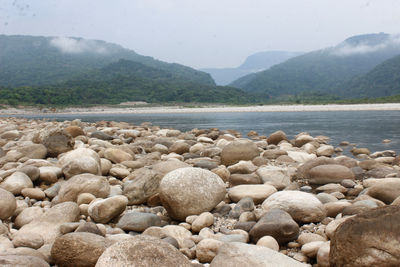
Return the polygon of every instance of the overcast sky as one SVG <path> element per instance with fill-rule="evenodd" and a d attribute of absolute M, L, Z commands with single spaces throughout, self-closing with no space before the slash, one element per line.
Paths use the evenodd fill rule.
<path fill-rule="evenodd" d="M 197 68 L 206 67 L 235 67 L 241 64 L 247 56 L 256 52 L 272 50 L 308 51 L 334 45 L 353 35 L 377 32 L 400 33 L 400 0 L 394 0 L 140 0 L 0 0 L 0 34 L 17 34 L 55 36 L 73 36 L 91 39 L 99 39 L 120 44 L 141 54 L 151 56 L 169 62 L 176 62 Z"/>

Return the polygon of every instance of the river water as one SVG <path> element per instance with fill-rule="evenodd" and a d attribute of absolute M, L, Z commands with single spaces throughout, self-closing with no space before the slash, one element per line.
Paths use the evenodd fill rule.
<path fill-rule="evenodd" d="M 378 151 L 390 149 L 400 152 L 400 111 L 330 111 L 328 112 L 247 112 L 243 113 L 235 112 L 205 113 L 145 114 L 51 114 L 28 116 L 22 116 L 29 118 L 42 118 L 55 119 L 59 121 L 68 120 L 72 120 L 78 118 L 83 121 L 92 122 L 101 120 L 114 121 L 122 121 L 137 124 L 144 122 L 150 122 L 154 125 L 173 128 L 185 131 L 195 128 L 203 129 L 207 128 L 232 129 L 240 131 L 244 136 L 251 130 L 255 130 L 261 135 L 268 135 L 277 130 L 282 130 L 291 138 L 301 132 L 308 132 L 311 136 L 324 135 L 331 138 L 330 144 L 337 146 L 342 141 L 348 141 L 355 144 L 359 147 L 366 147 L 373 151 Z M 388 144 L 381 143 L 385 139 L 389 139 L 393 141 Z"/>

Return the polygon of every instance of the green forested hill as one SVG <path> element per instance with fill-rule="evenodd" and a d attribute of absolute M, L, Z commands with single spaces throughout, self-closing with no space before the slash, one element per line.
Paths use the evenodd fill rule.
<path fill-rule="evenodd" d="M 162 70 L 169 73 L 174 76 L 201 84 L 213 86 L 214 82 L 209 74 L 178 64 L 168 63 L 156 60 L 150 57 L 140 55 L 131 50 L 126 49 L 118 45 L 96 40 L 87 40 L 80 38 L 43 37 L 29 36 L 14 36 L 0 35 L 0 86 L 7 87 L 42 85 L 54 84 L 67 81 L 84 73 L 107 65 L 120 59 L 126 59 L 141 63 L 146 66 Z"/>
<path fill-rule="evenodd" d="M 376 66 L 386 60 L 400 54 L 400 45 L 393 36 L 381 33 L 379 34 L 371 34 L 352 37 L 340 44 L 334 47 L 312 52 L 290 59 L 283 63 L 274 66 L 268 70 L 240 78 L 230 85 L 240 88 L 247 92 L 257 93 L 272 97 L 300 95 L 305 93 L 310 94 L 323 94 L 349 96 L 344 89 L 346 84 L 355 77 L 368 73 Z"/>
<path fill-rule="evenodd" d="M 182 78 L 177 74 L 144 65 L 144 64 L 128 60 L 119 60 L 118 62 L 112 63 L 102 68 L 85 73 L 74 79 L 56 84 L 45 86 L 36 86 L 12 88 L 0 88 L 0 99 L 3 103 L 14 104 L 20 103 L 29 104 L 64 105 L 101 104 L 116 104 L 128 101 L 144 101 L 152 103 L 156 102 L 160 103 L 171 102 L 244 103 L 250 103 L 255 99 L 237 88 L 224 87 L 220 87 L 193 82 Z"/>
<path fill-rule="evenodd" d="M 400 56 L 396 56 L 396 57 L 389 59 L 378 65 L 372 70 L 366 74 L 355 78 L 348 82 L 341 93 L 344 95 L 348 95 L 354 97 L 382 97 L 387 96 L 400 95 Z"/>

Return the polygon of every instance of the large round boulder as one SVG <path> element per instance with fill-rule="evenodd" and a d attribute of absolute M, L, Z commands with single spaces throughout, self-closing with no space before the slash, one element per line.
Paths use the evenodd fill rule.
<path fill-rule="evenodd" d="M 75 175 L 83 173 L 89 173 L 97 175 L 101 175 L 101 167 L 100 158 L 96 152 L 90 149 L 86 148 L 79 148 L 74 150 L 67 153 L 61 157 L 59 162 L 62 167 L 62 170 L 66 178 L 69 178 Z"/>
<path fill-rule="evenodd" d="M 342 165 L 334 164 L 328 164 L 326 165 L 320 165 L 312 168 L 309 172 L 310 174 L 309 183 L 316 184 L 339 183 L 343 180 L 345 179 L 349 179 L 354 180 L 355 177 L 352 171 L 348 168 Z"/>
<path fill-rule="evenodd" d="M 88 267 L 95 266 L 98 259 L 105 250 L 107 246 L 106 239 L 99 235 L 91 233 L 85 232 L 76 232 L 72 233 L 69 233 L 59 237 L 56 239 L 51 249 L 51 256 L 54 261 L 58 266 L 69 267 Z"/>
<path fill-rule="evenodd" d="M 14 214 L 15 211 L 17 206 L 16 204 L 16 200 L 13 194 L 6 190 L 0 188 L 0 219 L 3 220 L 4 220 L 10 217 Z"/>
<path fill-rule="evenodd" d="M 400 219 L 400 206 L 386 206 L 369 210 L 346 220 L 338 226 L 331 240 L 331 246 L 329 260 L 332 266 L 359 266 L 363 267 L 372 266 L 400 266 L 400 224 L 398 223 Z"/>
<path fill-rule="evenodd" d="M 241 140 L 237 140 L 230 143 L 224 147 L 221 153 L 221 160 L 222 164 L 226 165 L 226 166 L 235 164 L 239 162 L 241 160 L 251 160 L 258 156 L 259 156 L 260 153 L 256 144 L 253 142 L 249 140 L 243 139 L 239 139 Z"/>
<path fill-rule="evenodd" d="M 97 261 L 96 267 L 123 266 L 175 266 L 188 267 L 192 266 L 190 261 L 180 252 L 174 247 L 168 243 L 154 237 L 143 235 L 138 235 L 118 242 L 107 248 Z"/>
<path fill-rule="evenodd" d="M 211 210 L 224 199 L 226 192 L 225 184 L 219 176 L 207 170 L 198 168 L 189 167 L 175 170 L 165 175 L 160 184 L 160 198 L 163 205 L 166 209 L 170 217 L 183 222 L 188 215 L 198 215 L 203 212 Z"/>
<path fill-rule="evenodd" d="M 60 202 L 71 201 L 76 202 L 79 194 L 84 193 L 90 193 L 95 196 L 99 198 L 106 198 L 110 191 L 110 187 L 108 182 L 106 178 L 101 176 L 97 176 L 92 174 L 80 174 L 73 177 L 69 179 L 69 180 L 62 184 L 58 194 L 58 199 Z"/>
<path fill-rule="evenodd" d="M 274 209 L 281 209 L 289 213 L 294 220 L 299 223 L 303 223 L 318 222 L 322 221 L 326 216 L 326 211 L 323 205 L 318 198 L 317 198 L 312 194 L 304 192 L 298 191 L 280 191 L 273 194 L 265 200 L 262 204 L 262 208 L 267 211 Z"/>

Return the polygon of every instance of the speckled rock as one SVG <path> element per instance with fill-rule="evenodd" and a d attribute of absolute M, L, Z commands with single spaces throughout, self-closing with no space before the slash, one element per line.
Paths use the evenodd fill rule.
<path fill-rule="evenodd" d="M 162 241 L 161 240 L 150 236 L 140 235 L 120 241 L 111 246 L 101 255 L 96 264 L 96 267 L 123 266 L 136 266 L 140 267 L 151 266 L 173 266 L 192 267 L 191 262 L 180 252 L 174 247 L 166 242 Z"/>
<path fill-rule="evenodd" d="M 187 216 L 192 215 L 196 215 L 211 210 L 224 199 L 226 191 L 225 186 L 221 178 L 217 175 L 207 170 L 188 167 L 190 168 L 181 168 L 169 173 L 161 180 L 160 187 L 160 198 L 163 205 L 166 209 L 170 217 L 179 220 L 184 221 Z"/>
<path fill-rule="evenodd" d="M 293 219 L 297 222 L 301 223 L 318 222 L 322 221 L 326 216 L 326 211 L 322 203 L 312 194 L 304 192 L 298 191 L 291 191 L 282 191 L 274 193 L 263 202 L 262 208 L 267 211 L 276 208 L 281 209 L 289 213 Z"/>

